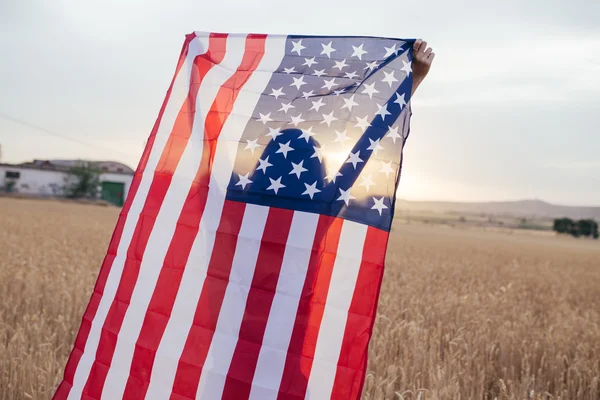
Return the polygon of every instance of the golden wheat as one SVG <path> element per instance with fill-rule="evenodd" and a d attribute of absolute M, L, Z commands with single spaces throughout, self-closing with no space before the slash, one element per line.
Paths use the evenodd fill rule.
<path fill-rule="evenodd" d="M 392 235 L 377 321 L 370 349 L 370 362 L 365 388 L 364 399 L 600 399 L 600 243 L 563 238 L 541 238 L 416 225 L 397 224 Z M 60 378 L 119 211 L 114 208 L 44 201 L 0 199 L 0 399 L 45 399 L 50 397 Z"/>

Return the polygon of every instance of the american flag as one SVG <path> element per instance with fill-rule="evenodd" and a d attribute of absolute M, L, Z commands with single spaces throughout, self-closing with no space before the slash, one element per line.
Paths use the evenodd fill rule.
<path fill-rule="evenodd" d="M 400 172 L 403 146 L 409 131 L 413 41 L 384 38 L 221 34 L 199 32 L 187 35 L 176 72 L 136 172 L 60 384 L 53 399 L 294 399 L 359 399 L 366 374 L 368 345 L 373 327 Z"/>

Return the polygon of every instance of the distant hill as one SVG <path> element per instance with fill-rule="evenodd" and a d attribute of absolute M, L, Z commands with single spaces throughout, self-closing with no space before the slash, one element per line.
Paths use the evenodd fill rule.
<path fill-rule="evenodd" d="M 532 200 L 497 202 L 469 203 L 451 202 L 425 201 L 416 201 L 398 200 L 396 206 L 397 210 L 442 212 L 455 212 L 465 214 L 482 214 L 504 216 L 553 218 L 566 217 L 574 219 L 593 218 L 591 219 L 600 220 L 600 207 L 585 207 L 556 205 L 538 200 Z"/>

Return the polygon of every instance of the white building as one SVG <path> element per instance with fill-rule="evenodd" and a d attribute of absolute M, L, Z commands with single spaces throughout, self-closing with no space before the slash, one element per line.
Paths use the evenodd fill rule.
<path fill-rule="evenodd" d="M 59 197 L 64 196 L 64 188 L 69 176 L 69 169 L 83 162 L 79 160 L 33 160 L 35 161 L 19 164 L 0 164 L 0 188 L 6 191 L 35 196 L 50 196 Z M 130 187 L 134 172 L 131 168 L 121 163 L 106 161 L 96 161 L 88 163 L 101 172 L 99 178 L 100 182 L 99 198 L 120 206 L 122 206 Z"/>

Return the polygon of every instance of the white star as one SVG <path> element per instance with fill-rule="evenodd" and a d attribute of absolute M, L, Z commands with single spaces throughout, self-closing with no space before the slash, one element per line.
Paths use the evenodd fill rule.
<path fill-rule="evenodd" d="M 309 110 L 309 111 L 314 109 L 314 110 L 318 112 L 321 107 L 325 105 L 325 103 L 322 98 L 319 98 L 318 101 L 312 101 L 312 106 Z"/>
<path fill-rule="evenodd" d="M 355 197 L 350 194 L 350 189 L 349 189 L 345 191 L 343 189 L 339 188 L 340 193 L 340 197 L 336 200 L 342 200 L 345 202 L 346 206 L 348 206 L 351 199 L 355 199 Z"/>
<path fill-rule="evenodd" d="M 347 161 L 344 163 L 351 163 L 355 169 L 357 168 L 357 164 L 360 163 L 364 162 L 363 160 L 359 158 L 360 152 L 360 150 L 356 150 L 358 151 L 355 153 L 350 152 L 350 154 Z"/>
<path fill-rule="evenodd" d="M 343 100 L 345 104 L 341 107 L 342 109 L 347 108 L 350 112 L 352 111 L 352 107 L 357 106 L 359 104 L 354 101 L 354 97 L 356 96 L 352 95 L 349 99 L 345 98 L 341 99 Z"/>
<path fill-rule="evenodd" d="M 265 114 L 259 113 L 259 116 L 258 121 L 263 122 L 261 123 L 265 124 L 268 122 L 270 122 L 274 120 L 270 118 L 270 113 Z"/>
<path fill-rule="evenodd" d="M 282 102 L 282 107 L 277 111 L 283 111 L 286 115 L 287 113 L 287 111 L 292 108 L 295 108 L 295 106 L 293 106 L 291 102 L 286 104 Z"/>
<path fill-rule="evenodd" d="M 267 156 L 264 160 L 259 158 L 259 165 L 257 168 L 257 170 L 259 170 L 263 171 L 264 174 L 266 174 L 266 169 L 271 166 L 273 166 L 274 165 L 269 162 L 269 156 Z"/>
<path fill-rule="evenodd" d="M 391 128 L 393 127 L 389 126 L 389 130 L 386 136 L 384 137 L 388 137 L 392 139 L 394 144 L 396 143 L 396 139 L 401 138 L 401 136 L 398 132 L 399 127 Z"/>
<path fill-rule="evenodd" d="M 335 80 L 335 78 L 330 79 L 332 80 L 328 80 L 324 79 L 324 85 L 320 88 L 326 88 L 329 90 L 331 90 L 333 86 L 335 86 L 336 85 Z"/>
<path fill-rule="evenodd" d="M 355 127 L 359 127 L 364 132 L 367 128 L 371 126 L 371 125 L 367 120 L 368 116 L 366 116 L 363 118 L 356 117 L 357 123 L 353 126 Z"/>
<path fill-rule="evenodd" d="M 359 60 L 362 60 L 362 55 L 367 54 L 367 53 L 368 52 L 363 49 L 364 43 L 359 46 L 352 46 L 353 50 L 354 50 L 352 55 L 350 56 L 352 57 L 356 56 Z"/>
<path fill-rule="evenodd" d="M 321 53 L 320 53 L 321 55 L 325 54 L 329 57 L 327 58 L 331 58 L 331 53 L 337 50 L 332 47 L 332 43 L 330 40 L 330 43 L 326 45 L 322 43 L 322 45 L 321 43 L 323 49 Z"/>
<path fill-rule="evenodd" d="M 313 127 L 311 127 L 307 129 L 302 129 L 302 134 L 297 138 L 300 139 L 305 139 L 308 144 L 310 137 L 315 136 L 315 133 L 311 131 Z"/>
<path fill-rule="evenodd" d="M 237 184 L 234 186 L 242 186 L 242 189 L 245 190 L 247 184 L 249 184 L 253 182 L 248 178 L 249 174 L 249 172 L 244 175 L 238 174 L 239 180 Z"/>
<path fill-rule="evenodd" d="M 313 65 L 318 63 L 319 62 L 315 61 L 315 57 L 311 58 L 313 59 L 305 58 L 305 62 L 302 65 L 304 66 L 305 65 L 309 67 L 309 68 Z"/>
<path fill-rule="evenodd" d="M 335 131 L 336 137 L 337 138 L 333 140 L 333 143 L 340 142 L 343 147 L 345 141 L 350 139 L 347 135 L 347 130 L 345 130 L 341 132 L 337 131 Z"/>
<path fill-rule="evenodd" d="M 292 86 L 294 86 L 299 90 L 301 86 L 308 84 L 303 80 L 305 76 L 301 75 L 300 78 L 293 77 L 293 83 L 289 85 Z"/>
<path fill-rule="evenodd" d="M 331 171 L 325 178 L 331 182 L 335 183 L 337 177 L 342 176 L 344 176 L 338 171 Z"/>
<path fill-rule="evenodd" d="M 256 140 L 247 140 L 247 144 L 244 150 L 250 150 L 253 155 L 255 149 L 260 146 L 257 142 L 258 139 L 254 139 Z"/>
<path fill-rule="evenodd" d="M 375 114 L 376 116 L 378 115 L 382 117 L 382 120 L 385 120 L 385 118 L 387 115 L 391 115 L 391 113 L 387 111 L 387 106 L 384 102 L 383 106 L 376 103 L 378 110 Z"/>
<path fill-rule="evenodd" d="M 412 62 L 408 62 L 408 63 L 403 60 L 402 59 L 403 65 L 404 66 L 400 69 L 403 71 L 408 75 L 409 77 L 412 72 Z"/>
<path fill-rule="evenodd" d="M 284 133 L 281 133 L 280 129 L 276 128 L 273 128 L 269 127 L 269 133 L 265 134 L 265 136 L 269 136 L 274 140 L 279 136 L 283 134 Z"/>
<path fill-rule="evenodd" d="M 398 81 L 394 76 L 394 71 L 390 71 L 392 72 L 388 74 L 386 71 L 383 71 L 383 72 L 385 76 L 382 80 L 382 82 L 384 82 L 388 83 L 391 88 L 393 83 L 394 82 L 398 82 Z"/>
<path fill-rule="evenodd" d="M 334 95 L 339 96 L 339 95 L 344 93 L 347 90 L 344 88 L 341 89 L 333 91 Z"/>
<path fill-rule="evenodd" d="M 397 54 L 400 49 L 398 49 L 396 48 L 396 44 L 395 44 L 391 47 L 385 47 L 386 53 L 384 56 L 384 58 L 388 58 L 389 57 L 393 54 Z"/>
<path fill-rule="evenodd" d="M 285 94 L 282 89 L 284 88 L 282 86 L 281 88 L 276 90 L 272 88 L 272 93 L 268 95 L 274 96 L 277 100 L 279 96 L 285 96 Z"/>
<path fill-rule="evenodd" d="M 335 66 L 332 68 L 337 68 L 341 71 L 343 68 L 348 67 L 348 64 L 345 63 L 346 59 L 345 59 L 341 61 L 333 61 L 335 62 Z"/>
<path fill-rule="evenodd" d="M 305 49 L 306 47 L 302 45 L 302 39 L 301 39 L 296 42 L 292 41 L 293 49 L 292 48 L 291 52 L 297 52 L 298 55 L 301 55 L 301 50 Z"/>
<path fill-rule="evenodd" d="M 405 100 L 405 96 L 404 92 L 401 96 L 399 93 L 396 93 L 397 98 L 396 99 L 394 102 L 395 104 L 399 104 L 400 106 L 401 111 L 403 107 L 403 106 L 407 105 L 406 101 Z"/>
<path fill-rule="evenodd" d="M 278 153 L 282 153 L 285 159 L 286 157 L 287 159 L 287 154 L 289 151 L 293 151 L 294 149 L 291 147 L 289 145 L 291 141 L 286 142 L 288 143 L 282 144 L 283 143 L 278 143 L 279 145 L 279 149 L 275 152 Z"/>
<path fill-rule="evenodd" d="M 321 124 L 326 123 L 330 128 L 331 123 L 334 121 L 338 120 L 338 118 L 333 116 L 334 111 L 333 111 L 329 114 L 322 114 L 323 118 L 323 120 L 321 123 Z"/>
<path fill-rule="evenodd" d="M 316 188 L 317 182 L 316 180 L 312 185 L 308 185 L 307 183 L 304 183 L 306 190 L 301 194 L 304 195 L 309 195 L 312 200 L 314 195 L 315 194 L 320 192 L 322 191 Z"/>
<path fill-rule="evenodd" d="M 386 163 L 382 161 L 382 167 L 379 172 L 385 173 L 387 178 L 389 178 L 389 174 L 394 172 L 394 170 L 391 166 L 391 161 L 390 161 L 387 163 Z"/>
<path fill-rule="evenodd" d="M 281 188 L 287 187 L 281 183 L 281 181 L 282 177 L 280 177 L 276 180 L 271 179 L 273 178 L 269 178 L 271 184 L 270 185 L 266 190 L 274 190 L 275 194 L 278 194 L 278 190 Z"/>
<path fill-rule="evenodd" d="M 369 69 L 369 71 L 371 71 L 376 68 L 377 68 L 379 64 L 378 63 L 377 61 L 374 61 L 370 63 L 366 63 L 367 66 L 363 69 Z"/>
<path fill-rule="evenodd" d="M 382 210 L 388 208 L 384 203 L 384 197 L 383 197 L 378 200 L 374 197 L 373 198 L 375 204 L 374 205 L 371 209 L 374 209 L 378 211 L 381 217 L 382 213 Z"/>
<path fill-rule="evenodd" d="M 299 179 L 302 172 L 305 172 L 309 170 L 303 167 L 303 161 L 305 160 L 301 160 L 299 164 L 295 164 L 294 162 L 291 163 L 293 167 L 292 171 L 288 174 L 295 174 L 297 177 Z"/>
<path fill-rule="evenodd" d="M 356 72 L 357 71 L 352 71 L 354 72 L 349 72 L 345 73 L 345 78 L 352 79 L 353 79 L 359 76 Z"/>
<path fill-rule="evenodd" d="M 372 175 L 369 175 L 365 177 L 362 177 L 362 182 L 358 185 L 366 187 L 366 191 L 369 192 L 371 186 L 374 186 L 375 184 L 372 179 Z"/>
<path fill-rule="evenodd" d="M 373 94 L 379 93 L 379 91 L 375 89 L 375 82 L 374 82 L 370 85 L 366 84 L 364 85 L 365 87 L 362 93 L 366 93 L 368 94 L 370 99 L 372 99 Z"/>
<path fill-rule="evenodd" d="M 315 95 L 313 90 L 309 91 L 311 92 L 303 92 L 303 96 L 306 100 L 307 99 L 310 97 Z"/>
<path fill-rule="evenodd" d="M 292 124 L 296 127 L 302 122 L 306 121 L 300 117 L 302 117 L 302 114 L 297 115 L 299 116 L 291 117 L 291 124 Z"/>
<path fill-rule="evenodd" d="M 313 146 L 314 152 L 312 156 L 311 154 L 311 158 L 313 158 L 317 157 L 320 163 L 321 162 L 322 162 L 324 146 L 319 147 Z"/>
<path fill-rule="evenodd" d="M 319 70 L 317 70 L 315 69 L 313 74 L 311 74 L 318 77 L 322 77 L 321 76 L 326 74 L 325 71 L 325 69 Z"/>
<path fill-rule="evenodd" d="M 296 72 L 295 67 L 291 67 L 293 68 L 284 68 L 284 73 L 287 74 L 294 73 Z"/>
<path fill-rule="evenodd" d="M 380 140 L 378 137 L 378 139 L 374 141 L 370 138 L 368 138 L 370 142 L 370 146 L 366 149 L 373 152 L 373 154 L 378 154 L 376 153 L 380 150 L 383 150 L 383 148 L 380 144 Z"/>

